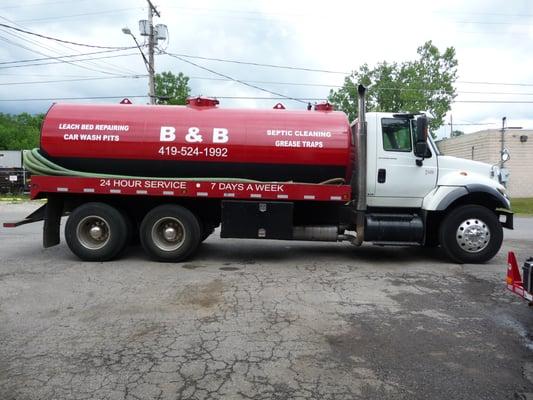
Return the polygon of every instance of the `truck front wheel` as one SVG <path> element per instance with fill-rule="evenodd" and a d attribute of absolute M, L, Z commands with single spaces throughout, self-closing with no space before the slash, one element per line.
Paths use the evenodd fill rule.
<path fill-rule="evenodd" d="M 494 257 L 501 247 L 503 239 L 503 230 L 495 213 L 485 207 L 474 205 L 465 205 L 457 208 L 450 212 L 444 219 L 440 227 L 439 236 L 439 241 L 447 254 L 450 258 L 459 263 L 482 263 L 487 261 Z"/>
<path fill-rule="evenodd" d="M 117 257 L 126 247 L 129 235 L 128 228 L 128 222 L 123 214 L 115 208 L 104 203 L 90 202 L 77 207 L 70 215 L 65 226 L 65 239 L 71 251 L 81 259 L 85 261 L 106 261 Z"/>
<path fill-rule="evenodd" d="M 158 261 L 178 262 L 184 260 L 192 254 L 197 248 L 200 242 L 201 236 L 201 230 L 199 221 L 194 214 L 185 208 L 177 205 L 161 205 L 150 211 L 144 218 L 140 227 L 140 238 L 142 246 L 151 258 Z"/>

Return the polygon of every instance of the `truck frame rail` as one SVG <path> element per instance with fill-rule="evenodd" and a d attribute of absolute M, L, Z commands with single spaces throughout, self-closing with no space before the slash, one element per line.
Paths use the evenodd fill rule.
<path fill-rule="evenodd" d="M 347 202 L 351 200 L 351 187 L 346 185 L 297 183 L 291 182 L 263 182 L 216 179 L 211 180 L 203 179 L 163 179 L 127 178 L 90 178 L 59 176 L 33 176 L 30 191 L 32 199 L 42 198 L 51 193 L 64 193 L 77 194 L 145 196 L 166 196 L 173 197 L 233 199 L 254 199 L 300 201 L 308 201 Z"/>

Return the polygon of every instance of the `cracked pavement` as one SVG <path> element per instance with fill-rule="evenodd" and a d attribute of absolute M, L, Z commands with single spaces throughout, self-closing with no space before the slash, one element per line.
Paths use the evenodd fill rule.
<path fill-rule="evenodd" d="M 221 239 L 213 235 L 202 245 L 198 254 L 187 263 L 167 264 L 148 261 L 140 249 L 131 248 L 121 260 L 104 263 L 82 263 L 71 254 L 65 243 L 46 250 L 41 247 L 41 224 L 32 224 L 13 229 L 0 228 L 0 400 L 46 399 L 466 399 L 533 399 L 533 310 L 504 288 L 507 250 L 515 249 L 520 262 L 533 254 L 533 237 L 514 231 L 498 256 L 487 265 L 458 265 L 449 263 L 437 249 L 356 247 L 346 244 Z M 27 215 L 35 204 L 0 204 L 0 220 L 17 220 Z M 523 219 L 517 225 L 531 227 L 533 219 Z"/>

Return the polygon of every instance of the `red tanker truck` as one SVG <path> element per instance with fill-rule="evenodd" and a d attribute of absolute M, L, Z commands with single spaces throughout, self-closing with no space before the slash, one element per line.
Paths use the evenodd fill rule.
<path fill-rule="evenodd" d="M 490 260 L 500 250 L 504 227 L 512 229 L 513 216 L 505 189 L 498 181 L 498 168 L 485 164 L 441 155 L 428 133 L 428 118 L 422 114 L 394 113 L 365 113 L 364 87 L 359 86 L 359 118 L 351 124 L 344 113 L 334 111 L 328 103 L 317 105 L 313 111 L 290 111 L 279 105 L 269 110 L 221 109 L 215 99 L 193 98 L 184 106 L 94 105 L 54 104 L 47 113 L 42 127 L 40 148 L 24 154 L 25 167 L 32 172 L 31 199 L 47 199 L 47 203 L 24 220 L 4 224 L 7 228 L 44 219 L 43 240 L 45 248 L 58 244 L 61 216 L 68 215 L 64 237 L 70 249 L 82 260 L 103 261 L 118 257 L 134 236 L 138 236 L 145 251 L 153 259 L 163 261 L 183 261 L 192 255 L 201 243 L 219 226 L 221 238 L 242 238 L 318 241 L 348 241 L 355 244 L 442 246 L 453 261 L 475 263 Z"/>

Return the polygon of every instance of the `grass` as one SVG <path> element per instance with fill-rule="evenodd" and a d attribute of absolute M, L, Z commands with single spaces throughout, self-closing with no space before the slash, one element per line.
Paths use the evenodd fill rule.
<path fill-rule="evenodd" d="M 0 194 L 0 202 L 4 202 L 15 203 L 29 200 L 29 196 L 26 194 Z"/>
<path fill-rule="evenodd" d="M 511 207 L 513 211 L 514 212 L 518 214 L 533 215 L 533 198 L 515 198 L 511 199 Z"/>

